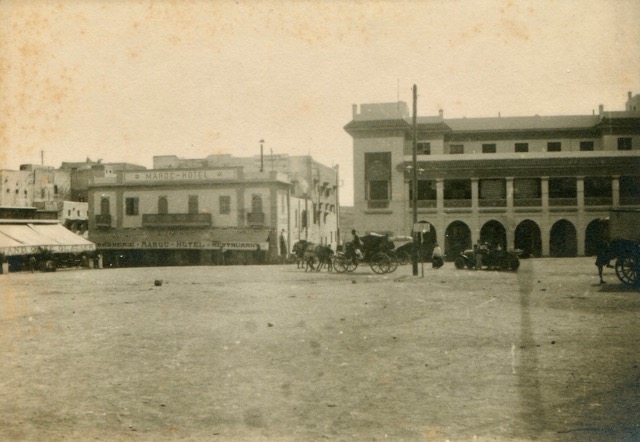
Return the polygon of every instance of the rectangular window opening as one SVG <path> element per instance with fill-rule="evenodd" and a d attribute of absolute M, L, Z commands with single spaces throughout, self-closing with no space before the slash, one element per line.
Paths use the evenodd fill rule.
<path fill-rule="evenodd" d="M 548 142 L 547 145 L 547 151 L 550 152 L 560 152 L 561 150 L 561 142 Z"/>
<path fill-rule="evenodd" d="M 136 196 L 131 198 L 126 198 L 125 201 L 125 211 L 126 215 L 130 216 L 134 216 L 139 214 L 139 200 Z"/>
<path fill-rule="evenodd" d="M 449 152 L 450 150 L 450 154 L 463 154 L 464 152 L 464 145 L 462 144 L 451 144 L 450 147 Z"/>
<path fill-rule="evenodd" d="M 594 149 L 594 142 L 592 141 L 581 141 L 580 144 L 580 151 L 593 151 Z"/>
<path fill-rule="evenodd" d="M 496 153 L 496 144 L 482 144 L 482 153 Z"/>
<path fill-rule="evenodd" d="M 621 137 L 617 139 L 618 150 L 632 150 L 632 138 L 628 137 Z"/>

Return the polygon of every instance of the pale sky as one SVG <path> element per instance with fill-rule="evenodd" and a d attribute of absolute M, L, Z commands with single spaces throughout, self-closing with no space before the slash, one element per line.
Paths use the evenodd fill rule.
<path fill-rule="evenodd" d="M 342 127 L 351 120 L 352 104 L 401 101 L 411 104 L 411 85 L 418 85 L 418 115 L 435 115 L 443 108 L 446 118 L 498 116 L 589 114 L 601 104 L 611 110 L 623 110 L 628 91 L 640 93 L 640 1 L 634 0 L 495 1 L 491 0 L 444 1 L 272 1 L 0 0 L 0 169 L 18 169 L 22 163 L 40 163 L 43 150 L 45 164 L 57 167 L 64 161 L 102 160 L 106 162 L 130 162 L 152 168 L 153 155 L 175 155 L 185 158 L 202 158 L 217 152 L 245 156 L 259 154 L 259 140 L 264 138 L 266 153 L 312 156 L 328 166 L 339 164 L 344 182 L 340 200 L 345 206 L 353 203 L 352 140 Z"/>

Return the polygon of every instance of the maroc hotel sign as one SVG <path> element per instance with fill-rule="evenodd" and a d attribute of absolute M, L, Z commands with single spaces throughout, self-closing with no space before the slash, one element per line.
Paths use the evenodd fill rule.
<path fill-rule="evenodd" d="M 259 246 L 261 250 L 268 250 L 268 242 L 240 242 L 208 241 L 161 241 L 145 241 L 123 242 L 100 242 L 96 243 L 97 248 L 102 249 L 176 249 L 225 250 L 256 250 Z"/>
<path fill-rule="evenodd" d="M 129 183 L 186 182 L 212 181 L 217 180 L 232 180 L 237 179 L 237 173 L 236 169 L 199 169 L 191 170 L 187 169 L 183 170 L 147 170 L 124 173 L 124 182 Z"/>

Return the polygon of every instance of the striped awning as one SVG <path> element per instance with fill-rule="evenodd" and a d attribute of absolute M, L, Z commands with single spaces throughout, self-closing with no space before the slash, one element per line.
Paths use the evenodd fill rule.
<path fill-rule="evenodd" d="M 73 253 L 86 252 L 95 250 L 95 244 L 68 230 L 57 222 L 35 222 L 31 220 L 23 222 L 20 220 L 0 221 L 0 253 L 7 256 L 35 254 L 44 251 L 55 253 Z"/>

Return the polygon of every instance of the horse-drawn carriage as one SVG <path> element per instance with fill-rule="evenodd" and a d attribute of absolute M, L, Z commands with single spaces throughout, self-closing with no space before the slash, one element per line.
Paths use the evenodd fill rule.
<path fill-rule="evenodd" d="M 615 209 L 610 211 L 609 224 L 609 238 L 611 238 L 608 248 L 607 255 L 608 261 L 615 260 L 615 270 L 618 277 L 623 283 L 633 286 L 640 286 L 640 210 L 628 209 Z"/>
<path fill-rule="evenodd" d="M 398 268 L 399 261 L 394 251 L 395 246 L 392 240 L 386 235 L 381 235 L 373 233 L 361 237 L 362 246 L 358 248 L 350 242 L 346 243 L 343 251 L 337 253 L 333 261 L 333 267 L 338 273 L 354 271 L 360 263 L 367 263 L 375 273 L 381 274 L 393 272 Z"/>

